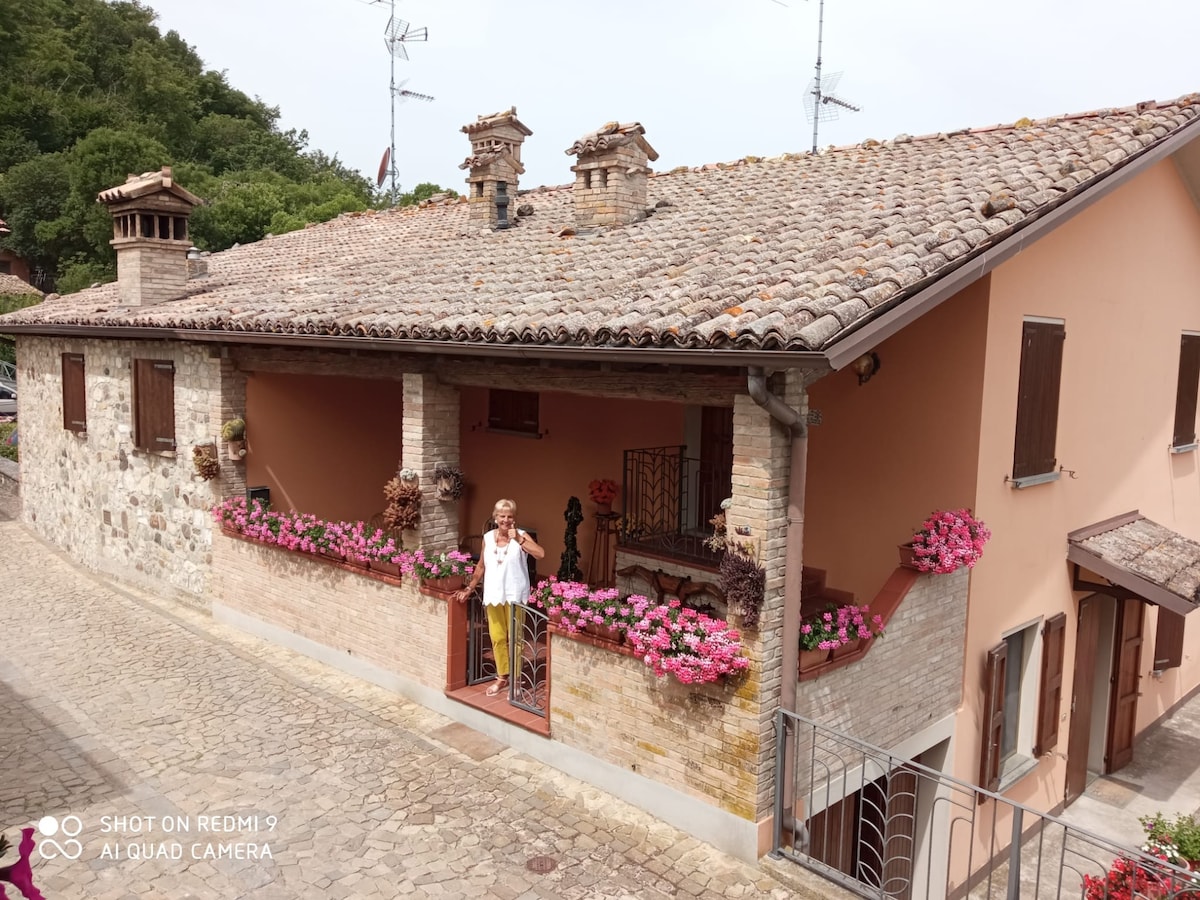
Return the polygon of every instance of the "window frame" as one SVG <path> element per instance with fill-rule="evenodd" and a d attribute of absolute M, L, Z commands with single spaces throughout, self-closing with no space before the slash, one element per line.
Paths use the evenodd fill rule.
<path fill-rule="evenodd" d="M 86 367 L 84 354 L 63 352 L 61 358 L 63 428 L 79 435 L 87 434 L 86 398 Z"/>
<path fill-rule="evenodd" d="M 132 405 L 134 446 L 142 451 L 158 453 L 173 453 L 177 446 L 175 435 L 174 384 L 175 366 L 173 361 L 153 358 L 133 359 L 133 401 Z"/>
<path fill-rule="evenodd" d="M 1184 331 L 1181 336 L 1180 351 L 1171 452 L 1178 453 L 1194 450 L 1200 445 L 1197 441 L 1197 407 L 1200 390 L 1200 332 Z"/>
<path fill-rule="evenodd" d="M 1065 660 L 1065 613 L 1060 613 L 1047 620 L 1039 619 L 1006 631 L 999 642 L 986 652 L 983 684 L 983 704 L 981 712 L 980 786 L 994 793 L 1003 792 L 1037 767 L 1039 758 L 1057 743 L 1057 723 L 1061 709 L 1062 667 Z M 1009 709 L 1006 700 L 1006 682 L 1014 670 L 1017 674 L 1017 709 Z M 1014 749 L 1006 754 L 1003 750 L 1007 734 L 1012 734 Z M 1015 652 L 1012 639 L 1020 635 L 1020 659 Z M 1046 724 L 1052 719 L 1056 725 L 1052 735 Z"/>
<path fill-rule="evenodd" d="M 1011 483 L 1017 488 L 1058 480 L 1057 432 L 1061 393 L 1063 351 L 1066 335 L 1064 319 L 1027 316 L 1022 321 L 1022 343 L 1019 372 Z"/>
<path fill-rule="evenodd" d="M 543 436 L 540 427 L 540 394 L 535 391 L 495 388 L 488 388 L 488 431 L 539 438 Z"/>

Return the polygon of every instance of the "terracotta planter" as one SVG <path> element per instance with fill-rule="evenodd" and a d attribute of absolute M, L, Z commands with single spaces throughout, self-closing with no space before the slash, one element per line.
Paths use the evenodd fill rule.
<path fill-rule="evenodd" d="M 915 550 L 911 542 L 910 543 L 902 544 L 898 546 L 900 562 L 900 566 L 908 569 L 919 570 L 916 564 Z"/>
<path fill-rule="evenodd" d="M 245 457 L 247 452 L 246 447 L 246 442 L 243 440 L 231 440 L 227 442 L 227 455 L 230 460 L 241 461 Z"/>
<path fill-rule="evenodd" d="M 434 590 L 444 592 L 454 592 L 463 588 L 465 583 L 463 576 L 456 575 L 433 579 L 421 579 L 422 586 Z"/>
<path fill-rule="evenodd" d="M 322 548 L 320 551 L 320 555 L 338 561 L 345 561 L 345 554 L 338 550 L 331 548 Z"/>
<path fill-rule="evenodd" d="M 603 515 L 611 514 L 612 510 L 612 506 L 611 502 L 604 503 L 598 502 L 596 504 L 598 514 Z"/>
<path fill-rule="evenodd" d="M 832 651 L 818 648 L 814 649 L 801 648 L 800 653 L 800 668 L 803 670 L 811 670 L 827 662 L 830 658 Z"/>
<path fill-rule="evenodd" d="M 861 638 L 855 637 L 846 643 L 836 648 L 832 652 L 832 658 L 839 659 L 846 657 L 858 651 L 862 642 Z"/>
<path fill-rule="evenodd" d="M 368 564 L 371 570 L 397 578 L 401 577 L 399 564 L 374 559 Z"/>
<path fill-rule="evenodd" d="M 345 562 L 349 565 L 358 568 L 364 569 L 364 570 L 369 568 L 369 562 L 366 560 L 359 560 L 353 556 L 347 555 L 345 558 Z"/>
<path fill-rule="evenodd" d="M 622 643 L 623 637 L 623 632 L 618 628 L 590 623 L 584 627 L 583 632 L 596 638 L 616 644 Z"/>

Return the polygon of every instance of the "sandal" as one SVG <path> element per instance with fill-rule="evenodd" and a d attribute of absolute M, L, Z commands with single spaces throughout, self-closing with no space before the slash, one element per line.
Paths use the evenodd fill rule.
<path fill-rule="evenodd" d="M 500 677 L 485 691 L 486 696 L 495 696 L 508 687 L 508 681 L 507 677 Z"/>

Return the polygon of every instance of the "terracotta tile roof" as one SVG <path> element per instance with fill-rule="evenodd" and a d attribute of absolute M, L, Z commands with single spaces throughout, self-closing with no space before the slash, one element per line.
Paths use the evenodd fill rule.
<path fill-rule="evenodd" d="M 0 295 L 23 295 L 30 294 L 41 295 L 42 293 L 39 289 L 16 276 L 8 274 L 0 274 Z"/>
<path fill-rule="evenodd" d="M 1068 534 L 1068 558 L 1146 599 L 1185 615 L 1200 605 L 1200 543 L 1133 512 Z"/>
<path fill-rule="evenodd" d="M 1196 122 L 1200 94 L 1175 101 L 919 138 L 902 137 L 810 154 L 747 160 L 658 174 L 649 180 L 650 217 L 635 224 L 570 235 L 573 210 L 569 186 L 522 192 L 518 202 L 535 210 L 508 230 L 492 232 L 468 224 L 466 200 L 356 215 L 211 255 L 207 276 L 190 282 L 187 296 L 151 307 L 123 308 L 114 285 L 102 286 L 11 314 L 2 321 L 13 324 L 147 326 L 226 331 L 568 346 L 814 350 L 828 347 L 849 329 L 911 295 L 1097 182 L 1134 157 Z"/>

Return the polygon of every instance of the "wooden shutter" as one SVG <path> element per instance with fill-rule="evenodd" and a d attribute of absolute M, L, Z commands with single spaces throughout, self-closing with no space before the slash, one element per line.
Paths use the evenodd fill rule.
<path fill-rule="evenodd" d="M 535 392 L 531 392 L 497 389 L 490 389 L 489 394 L 489 412 L 488 423 L 490 428 L 534 434 L 538 434 L 540 429 L 539 414 L 539 395 Z"/>
<path fill-rule="evenodd" d="M 86 432 L 86 398 L 84 356 L 80 354 L 63 353 L 61 357 L 62 381 L 63 428 L 78 433 Z"/>
<path fill-rule="evenodd" d="M 1057 745 L 1065 655 L 1065 638 L 1066 614 L 1060 613 L 1047 621 L 1043 629 L 1042 661 L 1037 730 L 1034 751 L 1034 756 L 1042 756 Z"/>
<path fill-rule="evenodd" d="M 1184 640 L 1185 616 L 1160 607 L 1158 613 L 1154 652 L 1153 670 L 1163 670 L 1181 666 Z"/>
<path fill-rule="evenodd" d="M 1007 642 L 1002 641 L 987 652 L 984 686 L 985 690 L 983 714 L 980 785 L 991 792 L 999 789 L 1001 762 L 1001 746 L 1004 724 L 1004 708 L 1008 647 Z"/>
<path fill-rule="evenodd" d="M 1023 325 L 1023 339 L 1020 369 L 1013 475 L 1015 479 L 1054 472 L 1057 467 L 1055 452 L 1063 346 L 1065 339 L 1065 326 L 1058 323 L 1025 321 Z"/>
<path fill-rule="evenodd" d="M 143 359 L 134 361 L 134 412 L 135 446 L 149 451 L 175 450 L 174 394 L 174 365 L 171 361 Z"/>
<path fill-rule="evenodd" d="M 1195 443 L 1197 438 L 1196 423 L 1198 386 L 1200 383 L 1200 335 L 1182 335 L 1175 415 L 1173 446 L 1177 447 Z"/>

